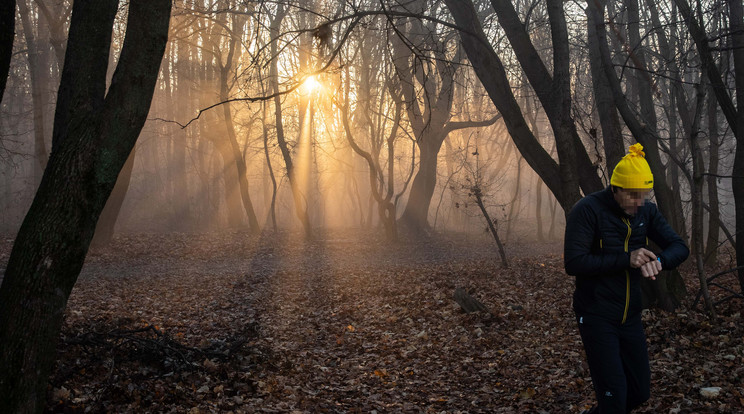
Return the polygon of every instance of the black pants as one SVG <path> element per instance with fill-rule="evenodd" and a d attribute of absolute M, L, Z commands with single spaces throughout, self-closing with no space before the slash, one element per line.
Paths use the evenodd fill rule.
<path fill-rule="evenodd" d="M 625 324 L 596 317 L 577 314 L 577 320 L 597 398 L 600 413 L 627 413 L 649 399 L 650 394 L 650 372 L 646 339 L 640 314 L 628 319 Z"/>

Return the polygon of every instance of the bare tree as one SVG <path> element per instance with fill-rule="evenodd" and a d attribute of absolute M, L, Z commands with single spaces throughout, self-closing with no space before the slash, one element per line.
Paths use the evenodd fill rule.
<path fill-rule="evenodd" d="M 471 0 L 446 0 L 445 2 L 459 28 L 461 40 L 469 60 L 491 99 L 503 117 L 508 130 L 516 146 L 526 161 L 543 180 L 566 212 L 579 200 L 578 177 L 575 173 L 575 154 L 576 150 L 572 139 L 562 143 L 566 156 L 570 158 L 565 160 L 563 165 L 559 165 L 547 152 L 536 138 L 528 126 L 521 109 L 514 96 L 502 61 L 488 41 L 481 25 L 475 8 Z M 558 90 L 563 90 L 565 80 L 560 78 Z M 587 190 L 599 189 L 593 186 Z M 547 83 L 552 84 L 550 76 Z M 571 99 L 565 96 L 560 99 Z"/>
<path fill-rule="evenodd" d="M 412 183 L 407 205 L 400 219 L 417 234 L 428 228 L 428 212 L 436 184 L 436 176 L 438 157 L 442 144 L 450 133 L 459 129 L 486 126 L 496 123 L 497 117 L 480 121 L 458 121 L 451 119 L 456 73 L 463 55 L 459 46 L 455 46 L 453 53 L 450 44 L 454 39 L 454 33 L 437 34 L 436 23 L 429 22 L 426 26 L 421 19 L 411 18 L 400 18 L 395 25 L 397 35 L 392 39 L 394 54 L 393 61 L 401 81 L 408 121 L 415 136 L 420 155 L 419 169 Z M 428 8 L 425 2 L 418 0 L 406 5 L 408 11 L 414 14 L 423 15 Z M 427 51 L 425 55 L 417 50 Z"/>
<path fill-rule="evenodd" d="M 110 86 L 106 90 L 106 77 L 113 24 L 119 0 L 75 2 L 58 99 L 53 134 L 53 151 L 33 203 L 16 238 L 0 290 L 0 341 L 3 351 L 0 355 L 0 406 L 10 413 L 39 413 L 43 411 L 48 377 L 54 360 L 56 340 L 59 334 L 67 300 L 79 274 L 95 229 L 96 222 L 146 119 L 167 39 L 171 2 L 167 0 L 130 0 L 127 33 L 119 62 Z"/>
<path fill-rule="evenodd" d="M 736 139 L 736 147 L 732 172 L 732 185 L 735 205 L 736 227 L 736 252 L 737 264 L 740 269 L 738 273 L 740 288 L 744 292 L 744 225 L 744 109 L 736 107 L 733 100 L 724 84 L 721 73 L 715 64 L 708 42 L 707 35 L 692 13 L 689 3 L 685 0 L 675 0 L 696 45 L 704 71 L 711 84 L 720 107 Z M 738 0 L 728 0 L 730 20 L 731 46 L 735 76 L 735 91 L 738 103 L 744 102 L 744 7 Z"/>
<path fill-rule="evenodd" d="M 282 107 L 282 97 L 279 93 L 279 79 L 278 62 L 275 57 L 278 56 L 278 47 L 279 35 L 282 22 L 287 13 L 282 3 L 278 3 L 276 12 L 270 24 L 271 42 L 270 48 L 272 59 L 270 63 L 270 73 L 271 91 L 274 96 L 274 101 L 276 134 L 277 142 L 282 154 L 290 184 L 294 202 L 295 212 L 303 227 L 306 237 L 312 237 L 312 230 L 306 203 L 299 185 L 295 166 L 287 140 L 285 136 L 284 117 Z"/>

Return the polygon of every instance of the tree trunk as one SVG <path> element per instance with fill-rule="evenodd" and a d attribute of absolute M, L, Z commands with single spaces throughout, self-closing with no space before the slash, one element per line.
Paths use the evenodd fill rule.
<path fill-rule="evenodd" d="M 401 221 L 416 233 L 428 228 L 428 213 L 431 201 L 436 185 L 437 163 L 438 153 L 441 147 L 443 139 L 431 133 L 423 133 L 417 142 L 420 154 L 419 169 L 413 180 L 406 207 L 401 217 Z"/>
<path fill-rule="evenodd" d="M 220 99 L 223 103 L 222 106 L 227 135 L 224 139 L 228 139 L 232 153 L 231 159 L 234 161 L 234 166 L 237 171 L 238 187 L 244 211 L 248 219 L 249 227 L 251 233 L 258 234 L 260 230 L 249 192 L 249 183 L 248 183 L 246 162 L 238 144 L 232 115 L 231 106 L 228 101 L 229 97 L 228 75 L 233 67 L 233 62 L 235 55 L 236 46 L 240 44 L 239 33 L 242 33 L 242 20 L 234 16 L 232 22 L 232 35 L 229 42 L 229 48 L 225 65 L 220 68 Z"/>
<path fill-rule="evenodd" d="M 48 161 L 48 155 L 45 142 L 46 134 L 45 110 L 46 110 L 47 77 L 44 73 L 47 69 L 48 63 L 41 48 L 41 43 L 35 34 L 33 22 L 30 21 L 32 13 L 27 3 L 28 0 L 21 0 L 18 4 L 25 39 L 26 43 L 33 111 L 34 139 L 34 151 L 36 159 L 35 167 L 35 179 L 34 186 L 39 182 Z"/>
<path fill-rule="evenodd" d="M 709 142 L 708 146 L 709 156 L 707 184 L 708 206 L 709 206 L 708 219 L 708 229 L 707 240 L 705 244 L 706 251 L 705 256 L 706 264 L 711 265 L 715 265 L 717 261 L 717 253 L 719 245 L 720 233 L 720 213 L 717 178 L 719 165 L 719 150 L 720 146 L 718 126 L 718 106 L 712 90 L 708 94 L 707 112 L 708 134 Z"/>
<path fill-rule="evenodd" d="M 558 203 L 554 197 L 550 204 L 550 213 L 551 221 L 548 234 L 548 240 L 554 240 L 556 236 L 555 234 L 556 228 L 556 219 L 557 205 Z"/>
<path fill-rule="evenodd" d="M 281 152 L 285 165 L 292 193 L 297 218 L 299 219 L 308 239 L 312 237 L 312 230 L 305 201 L 298 184 L 294 165 L 288 144 L 286 141 L 283 124 L 282 101 L 279 92 L 278 64 L 277 59 L 272 59 L 270 66 L 270 76 L 272 89 L 272 93 L 275 94 L 274 101 L 277 142 Z M 286 12 L 282 4 L 279 4 L 277 12 L 270 25 L 270 29 L 272 40 L 270 48 L 271 52 L 271 56 L 277 56 L 278 50 L 277 41 L 281 24 Z"/>
<path fill-rule="evenodd" d="M 631 47 L 630 58 L 637 67 L 638 75 L 632 78 L 636 83 L 640 105 L 640 117 L 648 130 L 653 133 L 637 136 L 638 141 L 642 143 L 648 161 L 653 173 L 658 177 L 666 177 L 666 171 L 659 152 L 658 133 L 658 123 L 654 105 L 654 99 L 652 95 L 656 87 L 652 82 L 648 73 L 645 52 L 640 36 L 638 0 L 624 0 L 627 7 L 629 17 L 628 32 L 628 38 Z M 654 190 L 660 209 L 672 228 L 685 238 L 687 233 L 679 192 L 673 191 L 667 181 L 663 179 L 654 182 Z M 668 168 L 677 168 L 671 162 Z M 686 120 L 692 117 L 681 117 Z M 686 104 L 684 109 L 689 112 Z"/>
<path fill-rule="evenodd" d="M 221 168 L 217 174 L 224 181 L 224 200 L 227 210 L 227 214 L 228 226 L 232 228 L 240 228 L 244 226 L 245 211 L 242 206 L 238 171 L 236 167 L 238 162 L 235 158 L 236 155 L 230 142 L 220 135 L 223 133 L 228 134 L 225 130 L 220 129 L 220 132 L 212 131 L 208 132 L 208 136 L 219 153 L 221 160 Z"/>
<path fill-rule="evenodd" d="M 232 120 L 232 116 L 229 103 L 223 104 L 223 106 L 227 130 L 227 138 L 229 141 L 232 152 L 232 158 L 234 161 L 234 166 L 237 170 L 238 186 L 244 211 L 248 219 L 250 232 L 257 235 L 260 230 L 249 192 L 249 185 L 247 177 L 247 169 L 245 159 L 240 150 L 236 137 Z"/>
<path fill-rule="evenodd" d="M 0 2 L 0 104 L 2 101 L 6 85 L 13 51 L 13 47 L 15 32 L 16 0 L 8 0 Z"/>
<path fill-rule="evenodd" d="M 608 182 L 613 169 L 625 154 L 622 135 L 622 129 L 613 100 L 612 93 L 606 77 L 603 72 L 599 47 L 597 43 L 596 25 L 604 22 L 595 22 L 592 13 L 587 12 L 587 26 L 588 34 L 587 38 L 589 49 L 590 68 L 592 76 L 592 82 L 602 133 L 606 169 Z M 606 0 L 601 0 L 603 5 Z"/>
<path fill-rule="evenodd" d="M 420 155 L 419 168 L 412 182 L 408 200 L 400 221 L 415 234 L 419 234 L 428 229 L 428 211 L 436 184 L 437 160 L 438 153 L 447 134 L 443 132 L 445 124 L 449 119 L 453 100 L 454 90 L 453 80 L 456 69 L 451 62 L 445 64 L 445 58 L 430 67 L 432 74 L 424 78 L 420 76 L 425 70 L 422 58 L 418 60 L 406 42 L 416 42 L 417 46 L 424 47 L 430 50 L 432 54 L 443 57 L 442 51 L 443 45 L 442 40 L 433 36 L 425 39 L 422 36 L 426 29 L 418 19 L 401 19 L 397 24 L 398 35 L 393 37 L 393 62 L 400 81 L 407 117 L 416 140 Z M 419 0 L 409 4 L 410 9 L 423 14 L 426 9 L 426 2 Z M 419 104 L 419 94 L 425 95 L 425 104 Z M 414 87 L 417 83 L 421 85 L 420 92 Z M 408 36 L 406 41 L 400 38 L 401 34 Z"/>
<path fill-rule="evenodd" d="M 736 148 L 734 162 L 732 170 L 732 185 L 735 203 L 736 231 L 736 250 L 737 266 L 739 267 L 738 276 L 741 292 L 744 292 L 744 106 L 744 7 L 740 0 L 728 0 L 731 25 L 730 30 L 732 42 L 732 52 L 734 60 L 734 65 L 736 92 L 738 107 L 736 115 L 736 126 L 735 130 L 736 142 Z"/>
<path fill-rule="evenodd" d="M 538 242 L 544 242 L 545 240 L 544 232 L 543 228 L 542 197 L 542 192 L 543 183 L 539 176 L 536 176 L 536 180 L 535 187 L 536 191 L 535 210 L 537 238 Z"/>
<path fill-rule="evenodd" d="M 692 161 L 692 187 L 691 191 L 692 205 L 692 241 L 696 267 L 701 289 L 705 302 L 706 308 L 711 318 L 715 319 L 715 310 L 709 294 L 704 264 L 704 247 L 703 243 L 704 235 L 703 189 L 704 181 L 703 175 L 704 171 L 704 166 L 702 148 L 699 142 L 699 122 L 702 115 L 703 100 L 705 96 L 702 84 L 697 85 L 697 109 L 695 112 L 691 130 L 691 135 L 689 136 Z"/>
<path fill-rule="evenodd" d="M 487 222 L 488 227 L 497 244 L 497 245 L 502 262 L 502 266 L 506 268 L 509 267 L 504 248 L 497 231 L 494 225 L 494 221 L 490 217 L 486 209 L 482 199 L 482 193 L 479 187 L 475 187 L 471 190 L 475 199 L 476 203 L 479 207 L 483 216 Z"/>
<path fill-rule="evenodd" d="M 275 204 L 276 206 L 277 185 L 276 178 L 272 166 L 268 143 L 269 139 L 268 124 L 267 125 L 268 117 L 268 104 L 265 100 L 262 104 L 263 115 L 262 119 L 263 141 L 264 153 L 266 160 L 266 164 L 271 181 L 271 200 L 269 210 L 269 214 L 274 232 L 278 230 L 276 218 L 276 211 Z"/>
<path fill-rule="evenodd" d="M 517 175 L 515 180 L 515 184 L 514 195 L 509 205 L 509 210 L 507 218 L 507 225 L 506 240 L 509 241 L 512 239 L 510 239 L 513 221 L 516 220 L 517 216 L 519 215 L 519 211 L 521 207 L 521 174 L 521 164 L 524 157 L 517 157 Z"/>
<path fill-rule="evenodd" d="M 173 191 L 170 201 L 173 227 L 182 229 L 192 223 L 197 214 L 193 214 L 193 210 L 198 209 L 190 200 L 190 181 L 187 176 L 187 153 L 186 149 L 194 140 L 194 134 L 199 131 L 196 127 L 186 130 L 182 130 L 171 124 L 165 126 L 171 148 L 169 162 L 171 168 L 170 185 Z M 173 57 L 177 63 L 171 72 L 170 65 L 163 65 L 163 75 L 166 83 L 165 100 L 166 104 L 165 113 L 173 119 L 178 115 L 192 112 L 193 94 L 192 88 L 187 84 L 197 77 L 194 72 L 194 67 L 190 59 L 190 50 L 192 46 L 185 41 L 170 42 L 171 49 L 178 48 Z M 197 199 L 206 198 L 206 194 L 202 194 Z"/>
<path fill-rule="evenodd" d="M 116 223 L 128 190 L 133 169 L 136 151 L 136 146 L 127 159 L 119 175 L 115 185 L 108 199 L 97 223 L 94 235 L 91 244 L 95 247 L 103 247 L 108 245 L 111 241 L 113 237 Z"/>
<path fill-rule="evenodd" d="M 736 139 L 736 147 L 732 172 L 732 184 L 735 206 L 736 228 L 736 255 L 740 288 L 744 293 L 744 237 L 740 236 L 744 233 L 744 109 L 740 108 L 737 110 L 720 73 L 714 62 L 706 34 L 692 14 L 687 0 L 675 0 L 695 43 L 704 70 L 711 84 L 720 107 Z M 730 18 L 731 52 L 733 56 L 737 102 L 744 102 L 744 21 L 744 8 L 739 0 L 728 0 Z"/>
<path fill-rule="evenodd" d="M 116 182 L 117 177 L 132 149 L 146 119 L 167 39 L 171 2 L 166 0 L 130 0 L 126 35 L 117 69 L 106 93 L 106 71 L 114 19 L 118 6 L 118 0 L 74 2 L 64 67 L 57 102 L 53 135 L 53 151 L 38 190 L 14 243 L 0 292 L 0 367 L 0 407 L 11 413 L 41 413 L 44 407 L 48 378 L 55 358 L 55 348 L 68 298 L 81 269 L 100 214 Z"/>
<path fill-rule="evenodd" d="M 393 189 L 392 184 L 394 177 L 394 149 L 393 144 L 397 130 L 401 111 L 400 106 L 396 104 L 396 111 L 394 124 L 388 142 L 389 159 L 388 182 L 389 186 L 386 195 L 383 179 L 384 175 L 379 164 L 379 151 L 366 151 L 359 146 L 352 131 L 349 107 L 349 98 L 351 82 L 349 68 L 344 70 L 345 80 L 343 85 L 344 95 L 343 103 L 340 107 L 340 115 L 346 137 L 353 151 L 366 161 L 369 173 L 370 192 L 377 204 L 379 218 L 385 229 L 386 237 L 391 241 L 397 240 L 397 221 L 395 211 L 395 205 L 391 202 Z M 366 95 L 362 100 L 367 100 Z"/>
<path fill-rule="evenodd" d="M 46 0 L 34 0 L 40 11 L 40 15 L 43 16 L 48 27 L 50 37 L 49 40 L 54 51 L 56 59 L 57 67 L 61 70 L 64 63 L 66 40 L 65 26 L 70 16 L 71 8 L 67 6 L 66 2 L 49 2 Z"/>

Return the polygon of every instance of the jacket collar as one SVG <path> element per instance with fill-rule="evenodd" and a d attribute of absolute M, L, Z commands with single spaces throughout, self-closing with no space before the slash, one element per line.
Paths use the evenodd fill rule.
<path fill-rule="evenodd" d="M 605 189 L 595 193 L 596 197 L 614 214 L 620 217 L 629 218 L 634 217 L 627 214 L 616 201 L 611 186 L 607 186 Z"/>

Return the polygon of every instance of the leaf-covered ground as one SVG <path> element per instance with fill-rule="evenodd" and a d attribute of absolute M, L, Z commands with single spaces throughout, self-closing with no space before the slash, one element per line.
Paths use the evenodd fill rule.
<path fill-rule="evenodd" d="M 390 243 L 376 236 L 332 233 L 307 242 L 287 234 L 258 237 L 232 233 L 203 235 L 133 235 L 120 237 L 108 248 L 92 251 L 69 301 L 58 351 L 58 360 L 49 388 L 48 412 L 331 413 L 575 413 L 593 404 L 593 393 L 571 307 L 572 279 L 563 272 L 560 243 L 508 245 L 510 268 L 503 269 L 488 238 L 466 237 L 437 238 L 422 242 Z M 741 301 L 729 301 L 718 308 L 720 319 L 711 323 L 699 308 L 689 309 L 698 285 L 690 267 L 682 269 L 691 295 L 674 315 L 653 309 L 644 313 L 652 364 L 652 398 L 638 413 L 732 413 L 744 411 L 744 350 Z M 492 311 L 466 315 L 451 298 L 456 287 L 463 287 Z M 0 251 L 0 264 L 6 263 L 12 241 L 5 240 Z M 702 387 L 721 387 L 718 397 L 701 397 Z M 717 300 L 725 296 L 723 290 L 711 289 Z M 722 280 L 733 286 L 733 276 Z"/>

